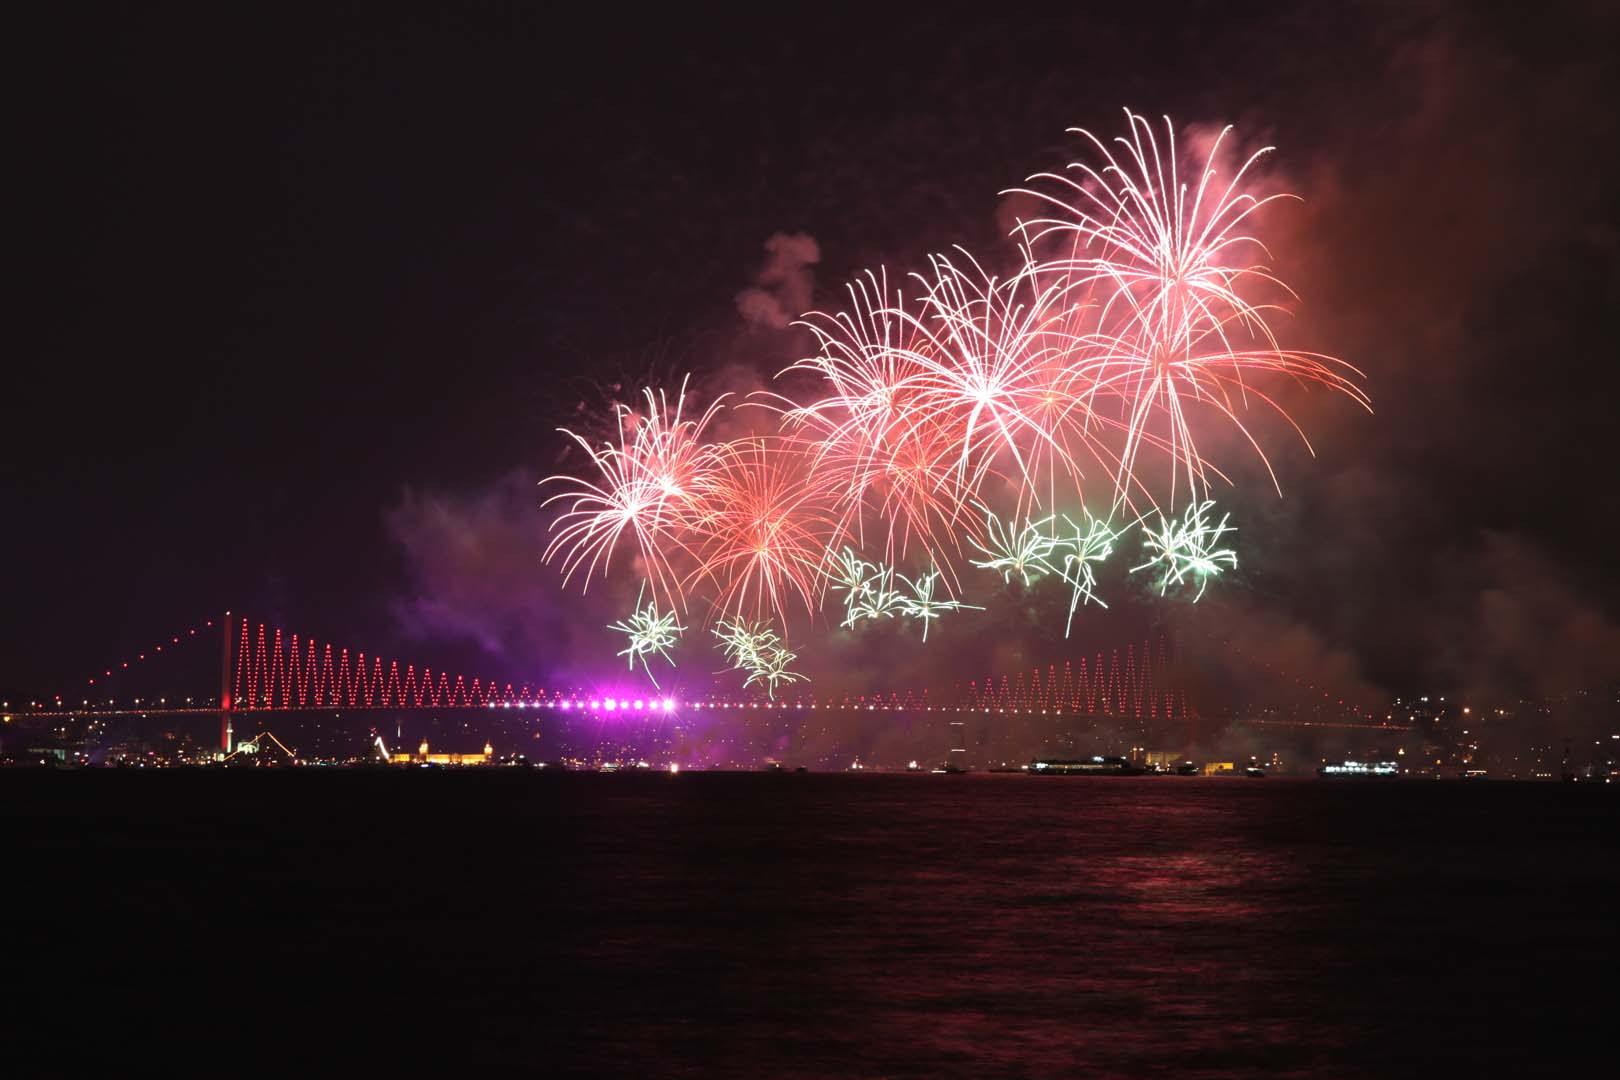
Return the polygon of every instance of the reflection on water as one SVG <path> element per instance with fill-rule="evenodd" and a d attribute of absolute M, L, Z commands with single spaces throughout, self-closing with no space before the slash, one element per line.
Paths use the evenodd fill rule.
<path fill-rule="evenodd" d="M 210 775 L 147 785 L 138 799 L 30 798 L 32 855 L 57 871 L 49 918 L 183 925 L 200 939 L 220 926 L 274 926 L 277 945 L 239 964 L 201 949 L 182 958 L 234 1002 L 270 998 L 264 987 L 298 985 L 298 997 L 263 1002 L 285 1022 L 306 1027 L 341 1014 L 345 1028 L 393 1030 L 425 1008 L 472 1062 L 542 1065 L 553 1073 L 732 1076 L 1058 1076 L 1164 1072 L 1201 1076 L 1413 1074 L 1435 1061 L 1494 1072 L 1536 1070 L 1584 1052 L 1607 997 L 1574 972 L 1592 971 L 1613 933 L 1607 906 L 1620 877 L 1613 855 L 1612 797 L 1558 786 L 1423 785 L 1144 778 L 683 775 L 676 777 L 413 775 L 246 778 Z M 85 900 L 77 888 L 122 859 L 129 885 L 114 899 Z M 141 966 L 101 964 L 112 993 Z"/>

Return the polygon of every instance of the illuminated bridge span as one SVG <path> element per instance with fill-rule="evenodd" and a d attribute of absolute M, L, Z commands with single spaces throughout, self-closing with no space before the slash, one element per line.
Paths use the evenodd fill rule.
<path fill-rule="evenodd" d="M 227 614 L 222 623 L 210 619 L 158 639 L 144 650 L 96 671 L 73 693 L 55 695 L 12 711 L 40 718 L 201 714 L 219 717 L 223 750 L 233 750 L 233 716 L 271 711 L 504 709 L 659 714 L 674 711 L 808 710 L 979 713 L 1106 718 L 1139 722 L 1188 722 L 1193 743 L 1199 716 L 1190 704 L 1166 640 L 1083 657 L 1018 673 L 955 684 L 953 692 L 935 697 L 925 690 L 816 693 L 816 687 L 801 686 L 774 702 L 746 692 L 696 691 L 665 698 L 624 689 L 584 691 L 466 676 L 344 648 Z M 218 696 L 113 699 L 111 682 L 155 663 L 169 665 L 171 658 L 211 639 L 220 657 Z M 1240 718 L 1235 722 L 1271 726 L 1406 730 L 1340 699 L 1304 678 L 1261 664 L 1268 673 L 1321 699 L 1308 718 Z M 1229 641 L 1215 643 L 1238 653 Z"/>
<path fill-rule="evenodd" d="M 983 712 L 1111 717 L 1144 720 L 1185 720 L 1191 712 L 1162 638 L 1155 653 L 1150 643 L 1033 670 L 956 685 L 952 694 L 933 697 L 925 690 L 816 693 L 811 686 L 775 702 L 745 693 L 686 693 L 678 698 L 619 696 L 623 691 L 588 692 L 466 676 L 341 647 L 227 614 L 222 624 L 211 621 L 167 637 L 124 663 L 109 665 L 86 682 L 81 701 L 54 699 L 29 705 L 38 716 L 211 713 L 221 718 L 221 742 L 228 753 L 232 748 L 233 715 L 271 711 L 458 709 L 533 709 L 655 713 L 679 710 L 803 709 L 896 712 Z M 167 657 L 188 642 L 205 639 L 219 625 L 220 677 L 218 697 L 117 701 L 107 695 L 114 674 Z"/>
<path fill-rule="evenodd" d="M 227 656 L 227 667 L 233 676 L 226 706 L 239 711 L 277 710 L 544 707 L 567 701 L 573 707 L 595 707 L 598 703 L 576 692 L 466 677 L 406 664 L 344 649 L 259 624 L 256 633 L 243 621 L 235 638 L 234 663 Z M 1158 719 L 1186 718 L 1186 694 L 1173 682 L 1167 647 L 1161 638 L 1156 658 L 1145 640 L 1139 653 L 1133 644 L 1125 652 L 1097 653 L 1093 663 L 1085 658 L 1055 666 L 1015 675 L 970 682 L 954 702 L 938 702 L 912 691 L 819 697 L 811 692 L 775 704 L 780 707 L 903 710 L 939 707 L 1026 713 L 1057 712 Z M 725 695 L 697 702 L 712 707 L 757 707 L 755 699 Z"/>
<path fill-rule="evenodd" d="M 402 673 L 399 662 L 365 654 L 323 643 L 259 624 L 255 635 L 243 620 L 233 648 L 228 617 L 226 635 L 227 709 L 252 710 L 471 708 L 526 703 L 546 699 L 546 688 L 456 675 L 407 663 Z"/>
<path fill-rule="evenodd" d="M 1134 645 L 1127 648 L 1123 661 L 1117 648 L 1110 654 L 1098 653 L 1092 663 L 1081 657 L 1077 671 L 1071 662 L 1042 669 L 1036 666 L 1027 676 L 1022 671 L 1012 680 L 1005 676 L 969 683 L 964 703 L 972 709 L 1027 713 L 1065 713 L 1145 719 L 1185 719 L 1188 715 L 1187 698 L 1177 679 L 1165 642 L 1161 639 L 1155 656 L 1146 640 L 1139 653 Z"/>
<path fill-rule="evenodd" d="M 232 750 L 233 715 L 273 711 L 506 709 L 658 714 L 672 711 L 811 710 L 890 712 L 966 712 L 1106 718 L 1141 722 L 1196 721 L 1166 640 L 1096 654 L 1022 672 L 955 685 L 954 692 L 935 699 L 927 690 L 816 693 L 812 686 L 798 686 L 792 696 L 768 702 L 748 693 L 685 693 L 673 698 L 606 689 L 593 693 L 460 675 L 336 646 L 226 614 L 223 624 L 208 621 L 170 635 L 87 679 L 78 708 L 61 696 L 29 705 L 34 716 L 51 717 L 93 712 L 101 715 L 210 714 L 220 717 L 222 746 Z M 104 696 L 116 675 L 169 658 L 197 641 L 206 642 L 217 624 L 221 661 L 218 697 L 118 701 Z M 1318 686 L 1296 677 L 1291 681 L 1325 702 L 1310 718 L 1241 718 L 1236 722 L 1264 726 L 1406 730 L 1352 706 L 1343 717 L 1333 715 L 1331 695 Z"/>

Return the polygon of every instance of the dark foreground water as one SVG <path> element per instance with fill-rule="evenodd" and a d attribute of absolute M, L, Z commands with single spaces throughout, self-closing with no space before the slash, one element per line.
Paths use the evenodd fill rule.
<path fill-rule="evenodd" d="M 621 776 L 416 772 L 380 774 L 303 772 L 0 774 L 0 825 L 5 845 L 4 1058 L 73 1071 L 97 1062 L 218 1072 L 292 1058 L 317 1075 L 347 1064 L 366 1076 L 410 1062 L 442 1074 L 487 1065 L 522 1066 L 539 1075 L 788 1077 L 1137 1075 L 1260 1076 L 1527 1075 L 1614 1059 L 1617 793 L 1578 786 L 1092 778 L 689 774 Z"/>

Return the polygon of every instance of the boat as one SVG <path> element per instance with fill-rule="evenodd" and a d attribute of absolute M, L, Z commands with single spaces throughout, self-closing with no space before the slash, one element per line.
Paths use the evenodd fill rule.
<path fill-rule="evenodd" d="M 1337 764 L 1325 764 L 1317 769 L 1318 776 L 1325 778 L 1355 778 L 1360 779 L 1383 778 L 1396 778 L 1399 774 L 1399 764 L 1393 761 L 1367 762 L 1347 760 Z"/>
<path fill-rule="evenodd" d="M 1079 759 L 1048 759 L 1032 761 L 1028 770 L 1031 775 L 1141 775 L 1146 771 L 1123 757 L 1097 755 L 1089 758 Z"/>

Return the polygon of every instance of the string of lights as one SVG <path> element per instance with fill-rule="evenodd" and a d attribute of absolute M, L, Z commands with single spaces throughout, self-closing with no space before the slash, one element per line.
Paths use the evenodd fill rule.
<path fill-rule="evenodd" d="M 544 700 L 548 692 L 542 687 L 475 678 L 406 664 L 402 675 L 400 662 L 360 651 L 351 654 L 350 650 L 259 624 L 255 636 L 244 619 L 238 636 L 233 675 L 233 707 L 240 710 L 314 708 L 462 708 Z"/>
<path fill-rule="evenodd" d="M 1044 680 L 1040 666 L 1032 669 L 1027 680 L 1023 671 L 1011 679 L 1006 675 L 969 683 L 965 698 L 970 708 L 981 711 L 1074 713 L 1172 719 L 1188 717 L 1186 692 L 1177 683 L 1166 643 L 1161 638 L 1155 657 L 1147 640 L 1138 651 L 1135 645 L 1128 646 L 1122 664 L 1119 650 L 1097 654 L 1092 665 L 1083 657 L 1078 660 L 1078 672 L 1072 662 L 1064 661 L 1060 676 L 1057 664 L 1047 666 Z"/>

